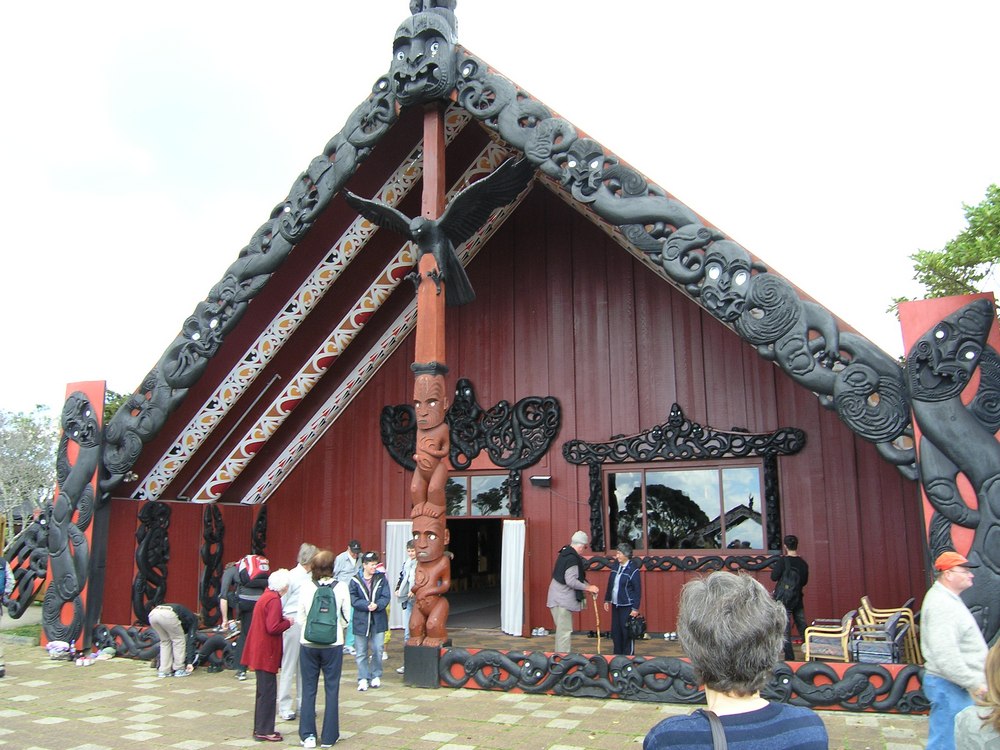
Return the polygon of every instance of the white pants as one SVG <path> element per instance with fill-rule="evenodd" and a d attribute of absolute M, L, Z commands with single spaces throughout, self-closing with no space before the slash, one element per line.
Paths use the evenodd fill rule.
<path fill-rule="evenodd" d="M 279 716 L 286 716 L 300 713 L 302 689 L 301 684 L 301 675 L 299 667 L 300 636 L 302 627 L 300 623 L 294 622 L 283 634 L 283 651 L 277 693 L 277 708 Z M 295 686 L 295 702 L 292 698 L 293 681 Z"/>
<path fill-rule="evenodd" d="M 186 647 L 185 635 L 180 620 L 172 608 L 164 605 L 159 605 L 150 612 L 149 623 L 160 639 L 160 657 L 159 672 L 171 672 L 185 669 Z"/>

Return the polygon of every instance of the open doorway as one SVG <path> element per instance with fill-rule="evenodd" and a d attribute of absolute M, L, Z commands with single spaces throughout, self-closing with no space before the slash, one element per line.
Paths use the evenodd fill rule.
<path fill-rule="evenodd" d="M 448 518 L 447 525 L 450 536 L 449 549 L 454 555 L 451 565 L 451 590 L 446 596 L 450 603 L 449 628 L 501 628 L 501 560 L 503 520 L 499 518 L 478 517 Z"/>

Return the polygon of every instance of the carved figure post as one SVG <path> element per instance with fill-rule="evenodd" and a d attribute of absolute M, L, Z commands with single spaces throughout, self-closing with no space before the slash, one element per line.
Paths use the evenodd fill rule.
<path fill-rule="evenodd" d="M 443 553 L 448 541 L 444 487 L 447 482 L 450 439 L 445 417 L 447 406 L 445 331 L 445 294 L 441 294 L 439 284 L 444 268 L 440 268 L 435 254 L 428 251 L 420 256 L 418 265 L 417 308 L 414 373 L 414 403 L 417 430 L 415 456 L 416 470 L 411 484 L 413 531 L 418 544 L 414 591 L 416 605 L 411 612 L 411 635 L 408 645 L 440 646 L 447 640 L 448 602 L 441 597 L 450 588 L 450 558 Z M 426 106 L 424 118 L 424 164 L 422 206 L 422 217 L 433 221 L 442 214 L 445 204 L 445 144 L 443 104 L 433 103 Z"/>

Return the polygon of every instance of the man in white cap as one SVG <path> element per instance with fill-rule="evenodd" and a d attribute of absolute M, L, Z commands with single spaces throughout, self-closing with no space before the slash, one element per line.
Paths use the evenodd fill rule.
<path fill-rule="evenodd" d="M 971 568 L 979 567 L 957 552 L 947 551 L 938 556 L 934 565 L 938 578 L 928 591 L 922 603 L 920 637 L 925 666 L 922 688 L 931 704 L 927 750 L 954 750 L 954 720 L 958 712 L 986 694 L 985 661 L 988 649 L 979 625 L 960 597 L 961 592 L 972 586 L 974 575 Z"/>
<path fill-rule="evenodd" d="M 570 653 L 573 625 L 573 613 L 581 611 L 585 606 L 585 593 L 598 594 L 598 586 L 587 583 L 585 577 L 585 563 L 581 554 L 589 545 L 589 536 L 581 529 L 572 535 L 570 544 L 559 549 L 548 591 L 547 606 L 550 610 L 555 626 L 555 642 L 554 651 L 560 653 Z"/>

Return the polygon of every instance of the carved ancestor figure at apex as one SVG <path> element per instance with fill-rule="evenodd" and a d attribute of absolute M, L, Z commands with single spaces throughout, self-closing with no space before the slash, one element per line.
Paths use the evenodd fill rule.
<path fill-rule="evenodd" d="M 349 205 L 365 218 L 381 227 L 391 229 L 416 243 L 422 255 L 432 253 L 438 267 L 427 274 L 434 281 L 439 295 L 445 282 L 446 305 L 451 306 L 463 305 L 475 300 L 475 293 L 455 250 L 478 230 L 486 221 L 494 210 L 510 203 L 525 189 L 534 174 L 534 166 L 526 160 L 508 159 L 491 174 L 462 189 L 447 206 L 441 217 L 435 220 L 419 217 L 411 219 L 397 209 L 382 202 L 365 199 L 345 190 L 344 196 Z"/>
<path fill-rule="evenodd" d="M 445 549 L 450 540 L 444 509 L 428 503 L 414 505 L 411 513 L 413 538 L 417 561 L 412 592 L 415 599 L 410 620 L 410 637 L 406 645 L 440 647 L 447 639 L 448 600 L 443 596 L 450 588 L 450 559 L 446 554 Z"/>
<path fill-rule="evenodd" d="M 401 105 L 408 106 L 447 98 L 456 84 L 456 52 L 455 47 L 457 26 L 454 13 L 455 1 L 447 2 L 431 0 L 414 0 L 409 4 L 412 15 L 397 28 L 393 45 L 393 58 L 389 73 L 393 92 Z"/>
<path fill-rule="evenodd" d="M 444 511 L 446 505 L 445 488 L 448 477 L 448 467 L 444 459 L 449 455 L 450 443 L 449 428 L 445 421 L 448 403 L 443 375 L 421 374 L 416 377 L 414 387 L 414 407 L 416 426 L 416 449 L 413 457 L 416 465 L 411 487 L 411 495 L 415 507 L 427 501 Z"/>

